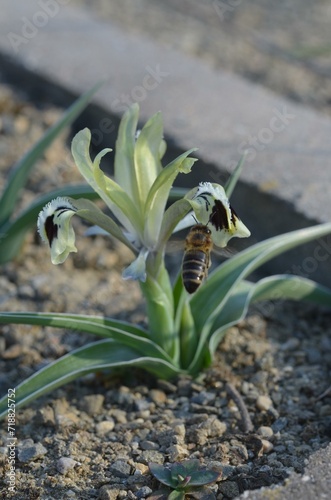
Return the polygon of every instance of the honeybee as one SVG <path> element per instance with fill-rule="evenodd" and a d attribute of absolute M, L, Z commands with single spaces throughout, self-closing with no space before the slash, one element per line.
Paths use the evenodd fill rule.
<path fill-rule="evenodd" d="M 230 239 L 235 236 L 240 238 L 244 238 L 250 236 L 250 232 L 239 218 L 231 206 L 223 187 L 219 185 L 206 182 L 198 184 L 200 185 L 192 199 L 201 207 L 194 209 L 199 211 L 200 217 L 204 223 L 198 223 L 192 227 L 186 239 L 185 250 L 182 265 L 182 278 L 183 284 L 188 293 L 192 294 L 199 288 L 201 284 L 207 277 L 209 268 L 211 264 L 211 253 L 213 246 L 213 239 L 216 246 L 224 251 Z M 198 222 L 194 215 L 187 214 L 197 222 Z"/>
<path fill-rule="evenodd" d="M 201 224 L 197 224 L 192 227 L 186 239 L 185 250 L 182 265 L 182 276 L 183 284 L 188 293 L 192 294 L 197 290 L 205 278 L 207 278 L 209 268 L 211 264 L 211 258 L 210 256 L 213 245 L 211 234 L 211 230 L 205 225 Z"/>

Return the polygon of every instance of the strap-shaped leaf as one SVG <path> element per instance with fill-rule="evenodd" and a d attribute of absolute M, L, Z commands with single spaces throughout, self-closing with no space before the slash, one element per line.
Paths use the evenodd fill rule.
<path fill-rule="evenodd" d="M 176 178 L 179 173 L 189 173 L 196 159 L 186 157 L 196 149 L 191 149 L 181 155 L 165 167 L 163 169 L 159 174 L 153 183 L 148 193 L 144 210 L 145 212 L 145 240 L 149 242 L 152 247 L 154 247 L 158 240 L 165 208 L 168 200 L 171 187 Z"/>
<path fill-rule="evenodd" d="M 197 361 L 210 336 L 211 328 L 216 318 L 225 306 L 227 299 L 233 292 L 238 283 L 260 266 L 278 255 L 299 245 L 323 236 L 331 232 L 331 223 L 326 223 L 320 225 L 287 233 L 268 239 L 249 248 L 241 252 L 222 264 L 210 277 L 207 282 L 198 291 L 191 299 L 191 307 L 197 330 L 200 334 L 199 346 L 193 364 Z"/>
<path fill-rule="evenodd" d="M 135 138 L 138 121 L 139 111 L 139 105 L 135 103 L 128 109 L 121 120 L 118 132 L 118 136 L 116 142 L 114 166 L 114 176 L 115 180 L 120 186 L 125 187 L 128 194 L 137 206 L 139 202 L 138 190 L 135 175 L 134 153 L 135 143 Z"/>
<path fill-rule="evenodd" d="M 188 369 L 189 373 L 193 375 L 200 373 L 202 369 L 210 366 L 213 360 L 213 355 L 219 344 L 223 338 L 227 330 L 232 326 L 236 324 L 244 318 L 246 314 L 248 305 L 247 302 L 247 298 L 254 284 L 242 279 L 237 285 L 235 293 L 229 296 L 222 309 L 217 316 L 204 343 L 200 341 L 193 360 Z"/>
<path fill-rule="evenodd" d="M 55 313 L 0 312 L 0 323 L 19 324 L 28 324 L 61 328 L 69 328 L 73 330 L 83 331 L 101 337 L 113 339 L 145 355 L 158 357 L 166 360 L 171 361 L 168 355 L 154 342 L 148 338 L 148 333 L 142 329 L 125 322 L 95 316 Z"/>
<path fill-rule="evenodd" d="M 38 158 L 43 154 L 46 149 L 65 127 L 71 124 L 87 105 L 91 98 L 97 91 L 102 84 L 97 84 L 90 90 L 84 94 L 72 104 L 66 112 L 42 137 L 23 157 L 13 168 L 10 172 L 8 178 L 0 203 L 0 225 L 4 224 L 11 216 L 14 210 L 20 191 L 24 186 L 28 177 Z"/>
<path fill-rule="evenodd" d="M 42 369 L 21 383 L 16 389 L 16 408 L 20 407 L 53 390 L 79 377 L 92 372 L 120 367 L 139 366 L 159 377 L 168 378 L 176 376 L 178 372 L 175 367 L 163 360 L 156 358 L 145 356 L 131 348 L 113 340 L 103 340 L 80 348 L 66 355 Z M 0 401 L 0 418 L 5 416 L 7 411 L 7 394 Z"/>
<path fill-rule="evenodd" d="M 83 198 L 76 200 L 73 204 L 77 210 L 76 214 L 91 223 L 96 225 L 111 235 L 115 238 L 123 243 L 134 252 L 136 251 L 135 247 L 131 243 L 126 237 L 121 229 L 113 219 L 102 212 L 95 204 L 88 200 Z"/>
<path fill-rule="evenodd" d="M 263 264 L 275 257 L 295 247 L 325 235 L 331 232 L 331 223 L 327 223 L 295 231 L 273 237 L 252 246 L 234 256 L 217 268 L 215 272 L 211 274 L 208 280 L 191 299 L 191 306 L 196 319 L 197 327 L 202 329 L 207 321 L 213 321 L 221 308 L 224 300 L 232 292 L 232 288 L 238 281 L 246 277 Z"/>
<path fill-rule="evenodd" d="M 226 183 L 224 187 L 224 189 L 229 200 L 237 183 L 241 174 L 243 166 L 244 165 L 245 155 L 243 155 L 241 159 L 239 161 L 235 169 Z"/>
<path fill-rule="evenodd" d="M 158 112 L 147 121 L 137 138 L 134 150 L 134 156 L 135 176 L 137 187 L 140 205 L 143 208 L 149 192 L 152 185 L 162 169 L 160 158 L 160 147 L 163 135 L 163 124 L 161 112 Z"/>
<path fill-rule="evenodd" d="M 135 228 L 138 232 L 142 232 L 142 221 L 133 200 L 130 197 L 129 193 L 112 179 L 104 174 L 99 165 L 102 157 L 110 150 L 106 149 L 101 151 L 92 162 L 90 155 L 91 131 L 86 128 L 77 133 L 72 141 L 72 153 L 77 167 L 82 175 L 89 184 L 99 195 L 101 199 L 105 202 L 112 212 L 119 220 L 124 227 L 132 233 Z"/>
<path fill-rule="evenodd" d="M 158 246 L 163 249 L 163 247 L 171 236 L 175 228 L 182 219 L 191 211 L 191 207 L 190 202 L 186 199 L 182 199 L 175 202 L 165 211 L 164 216 L 162 222 L 161 229 L 159 237 L 159 242 Z"/>
<path fill-rule="evenodd" d="M 249 305 L 255 302 L 265 300 L 283 300 L 287 299 L 308 301 L 320 305 L 325 305 L 331 307 L 331 289 L 305 278 L 297 276 L 284 274 L 286 275 L 276 275 L 262 279 L 255 283 L 244 280 L 240 281 L 215 320 L 212 328 L 213 332 L 209 340 L 208 353 L 206 352 L 204 358 L 205 366 L 209 365 L 212 359 L 212 356 L 230 326 L 236 324 L 240 321 L 245 318 Z"/>

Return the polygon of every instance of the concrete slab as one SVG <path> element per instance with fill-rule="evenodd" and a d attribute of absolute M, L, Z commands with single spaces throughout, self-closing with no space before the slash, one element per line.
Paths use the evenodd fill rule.
<path fill-rule="evenodd" d="M 253 500 L 282 500 L 286 499 L 297 500 L 326 500 L 330 497 L 331 479 L 331 470 L 330 466 L 331 456 L 331 444 L 327 448 L 319 450 L 312 455 L 309 459 L 303 475 L 295 474 L 291 475 L 284 485 L 268 488 L 262 488 L 258 490 L 244 492 L 239 498 Z"/>
<path fill-rule="evenodd" d="M 126 33 L 110 23 L 94 20 L 86 11 L 71 9 L 69 0 L 26 0 L 19 5 L 9 0 L 1 0 L 0 53 L 33 73 L 36 88 L 41 77 L 75 94 L 79 94 L 104 78 L 106 83 L 95 99 L 106 116 L 119 117 L 131 102 L 140 102 L 142 122 L 159 109 L 163 112 L 166 136 L 172 139 L 171 148 L 183 150 L 195 146 L 199 148 L 198 156 L 203 160 L 195 168 L 194 184 L 199 180 L 213 180 L 222 184 L 246 149 L 247 159 L 241 183 L 234 196 L 233 203 L 246 223 L 252 230 L 251 242 L 316 222 L 330 220 L 331 208 L 330 186 L 331 120 L 322 114 L 298 105 L 234 75 L 215 70 L 200 61 L 155 44 L 150 40 Z M 329 261 L 318 262 L 316 266 L 303 268 L 304 259 L 315 251 L 316 244 L 275 261 L 266 271 L 291 272 L 294 266 L 303 266 L 302 274 L 331 284 L 331 279 L 328 274 Z M 100 120 L 96 125 L 96 135 L 106 141 L 110 127 Z M 327 240 L 326 245 L 331 255 L 331 244 Z"/>

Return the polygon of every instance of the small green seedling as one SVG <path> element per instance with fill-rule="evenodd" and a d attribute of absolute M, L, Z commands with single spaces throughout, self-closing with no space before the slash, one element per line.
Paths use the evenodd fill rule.
<path fill-rule="evenodd" d="M 193 459 L 178 463 L 162 465 L 155 463 L 150 463 L 149 468 L 152 474 L 159 482 L 174 490 L 170 493 L 165 490 L 161 490 L 150 497 L 151 500 L 161 499 L 178 500 L 185 500 L 185 498 L 192 498 L 208 500 L 216 499 L 214 495 L 209 489 L 204 487 L 214 482 L 220 478 L 222 471 L 209 468 L 201 465 L 199 459 Z"/>

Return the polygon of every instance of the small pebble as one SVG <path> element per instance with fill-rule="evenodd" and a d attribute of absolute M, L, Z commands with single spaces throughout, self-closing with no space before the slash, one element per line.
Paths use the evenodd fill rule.
<path fill-rule="evenodd" d="M 322 359 L 322 354 L 319 349 L 312 347 L 310 347 L 307 351 L 307 359 L 310 364 L 317 364 L 321 363 Z"/>
<path fill-rule="evenodd" d="M 28 285 L 23 285 L 19 287 L 18 288 L 18 296 L 22 299 L 34 299 L 35 297 L 35 292 L 32 286 Z"/>
<path fill-rule="evenodd" d="M 150 402 L 147 401 L 147 400 L 140 398 L 139 399 L 135 399 L 134 404 L 134 406 L 135 410 L 140 412 L 148 410 L 150 406 Z"/>
<path fill-rule="evenodd" d="M 149 469 L 148 465 L 143 464 L 138 462 L 139 463 L 135 463 L 135 467 L 137 471 L 138 471 L 142 474 L 144 474 L 148 473 Z"/>
<path fill-rule="evenodd" d="M 69 471 L 75 467 L 76 465 L 80 465 L 80 463 L 73 459 L 69 457 L 61 457 L 56 463 L 56 467 L 58 471 L 59 472 L 63 475 L 66 475 L 68 471 Z"/>
<path fill-rule="evenodd" d="M 88 415 L 92 416 L 96 415 L 102 411 L 103 404 L 105 399 L 103 395 L 99 394 L 94 394 L 96 395 L 87 395 L 82 398 L 80 402 L 79 406 L 81 410 L 86 412 Z"/>
<path fill-rule="evenodd" d="M 55 419 L 54 412 L 53 408 L 49 406 L 45 406 L 37 411 L 36 419 L 36 423 L 40 424 L 41 425 L 55 425 Z"/>
<path fill-rule="evenodd" d="M 96 432 L 98 436 L 103 436 L 107 434 L 113 430 L 115 426 L 115 423 L 113 419 L 109 419 L 111 420 L 107 420 L 99 422 L 96 426 Z"/>
<path fill-rule="evenodd" d="M 237 483 L 233 481 L 224 481 L 219 484 L 219 492 L 223 494 L 226 498 L 230 498 L 230 499 L 239 497 L 240 492 L 239 487 Z"/>
<path fill-rule="evenodd" d="M 286 450 L 286 446 L 285 446 L 281 444 L 278 445 L 274 447 L 274 451 L 278 453 L 284 453 Z"/>
<path fill-rule="evenodd" d="M 147 464 L 151 462 L 162 463 L 164 462 L 165 458 L 164 453 L 160 453 L 159 451 L 153 450 L 144 450 L 139 457 L 139 460 L 143 463 Z"/>
<path fill-rule="evenodd" d="M 111 485 L 104 485 L 100 488 L 99 492 L 98 497 L 99 500 L 116 500 L 121 497 L 119 496 L 121 491 L 121 490 L 117 488 L 116 488 Z"/>
<path fill-rule="evenodd" d="M 214 401 L 216 396 L 215 393 L 205 391 L 201 391 L 200 393 L 192 397 L 191 400 L 194 403 L 201 405 L 207 405 L 213 401 Z"/>
<path fill-rule="evenodd" d="M 269 441 L 265 439 L 261 439 L 262 445 L 262 450 L 264 454 L 268 454 L 269 453 L 274 449 L 274 445 Z"/>
<path fill-rule="evenodd" d="M 65 493 L 65 498 L 67 498 L 71 499 L 71 498 L 75 500 L 77 497 L 76 492 L 73 492 L 75 491 L 68 489 Z"/>
<path fill-rule="evenodd" d="M 183 460 L 185 458 L 189 455 L 187 448 L 180 445 L 173 445 L 166 449 L 167 453 L 170 462 L 174 462 Z"/>
<path fill-rule="evenodd" d="M 167 397 L 164 391 L 157 389 L 151 389 L 149 392 L 149 396 L 154 403 L 158 404 L 162 404 L 166 402 L 167 401 Z"/>
<path fill-rule="evenodd" d="M 174 427 L 174 433 L 179 436 L 183 438 L 185 437 L 186 432 L 185 425 L 183 424 L 179 424 Z"/>
<path fill-rule="evenodd" d="M 326 405 L 322 405 L 319 409 L 319 413 L 318 411 L 320 417 L 322 417 L 331 416 L 331 404 L 324 404 Z"/>
<path fill-rule="evenodd" d="M 272 468 L 268 465 L 264 465 L 259 468 L 259 472 L 266 473 L 270 473 L 272 472 Z"/>
<path fill-rule="evenodd" d="M 280 417 L 271 425 L 273 426 L 271 426 L 275 434 L 276 433 L 282 431 L 287 425 L 288 421 L 286 417 Z"/>
<path fill-rule="evenodd" d="M 300 340 L 294 337 L 293 337 L 289 339 L 286 342 L 280 346 L 280 350 L 285 351 L 293 351 L 297 349 L 300 345 Z"/>
<path fill-rule="evenodd" d="M 256 406 L 259 410 L 263 411 L 267 411 L 273 405 L 272 401 L 270 397 L 265 395 L 261 395 L 257 398 L 256 402 Z"/>
<path fill-rule="evenodd" d="M 79 423 L 79 417 L 74 413 L 70 411 L 65 412 L 64 414 L 60 413 L 56 413 L 55 422 L 56 420 L 56 425 L 60 428 L 70 427 L 71 426 Z"/>
<path fill-rule="evenodd" d="M 26 445 L 28 446 L 22 446 L 18 451 L 18 455 L 19 461 L 23 462 L 24 463 L 37 459 L 47 454 L 47 449 L 40 443 L 38 443 L 30 445 L 30 443 Z"/>
<path fill-rule="evenodd" d="M 127 422 L 127 414 L 125 411 L 118 409 L 112 409 L 110 413 L 113 418 L 114 418 L 116 422 L 122 424 L 126 424 Z"/>
<path fill-rule="evenodd" d="M 140 442 L 140 448 L 144 450 L 158 450 L 160 447 L 158 443 L 152 441 L 144 440 Z"/>
<path fill-rule="evenodd" d="M 109 469 L 112 474 L 117 477 L 121 478 L 125 478 L 131 474 L 131 467 L 126 461 L 122 460 L 116 460 L 110 467 Z"/>
<path fill-rule="evenodd" d="M 27 132 L 30 125 L 30 121 L 26 116 L 22 115 L 18 115 L 15 120 L 14 127 L 15 127 L 15 131 L 19 134 L 24 134 Z"/>
<path fill-rule="evenodd" d="M 2 358 L 10 360 L 11 359 L 15 359 L 19 357 L 23 352 L 23 348 L 21 344 L 15 344 L 11 346 L 2 353 Z"/>
<path fill-rule="evenodd" d="M 165 392 L 170 394 L 172 393 L 176 393 L 177 391 L 177 386 L 174 384 L 168 381 L 165 381 L 160 379 L 159 381 L 158 379 L 158 385 L 160 389 L 165 391 Z"/>
<path fill-rule="evenodd" d="M 149 487 L 147 486 L 143 486 L 143 487 L 136 491 L 135 494 L 137 499 L 141 499 L 146 498 L 154 491 Z"/>
<path fill-rule="evenodd" d="M 262 426 L 258 428 L 257 433 L 259 435 L 263 438 L 268 438 L 272 437 L 274 433 L 272 428 L 268 426 Z"/>
<path fill-rule="evenodd" d="M 208 435 L 211 437 L 221 437 L 226 432 L 227 428 L 227 426 L 225 422 L 221 422 L 218 418 L 213 417 L 209 417 L 202 425 L 201 427 L 208 430 Z"/>

